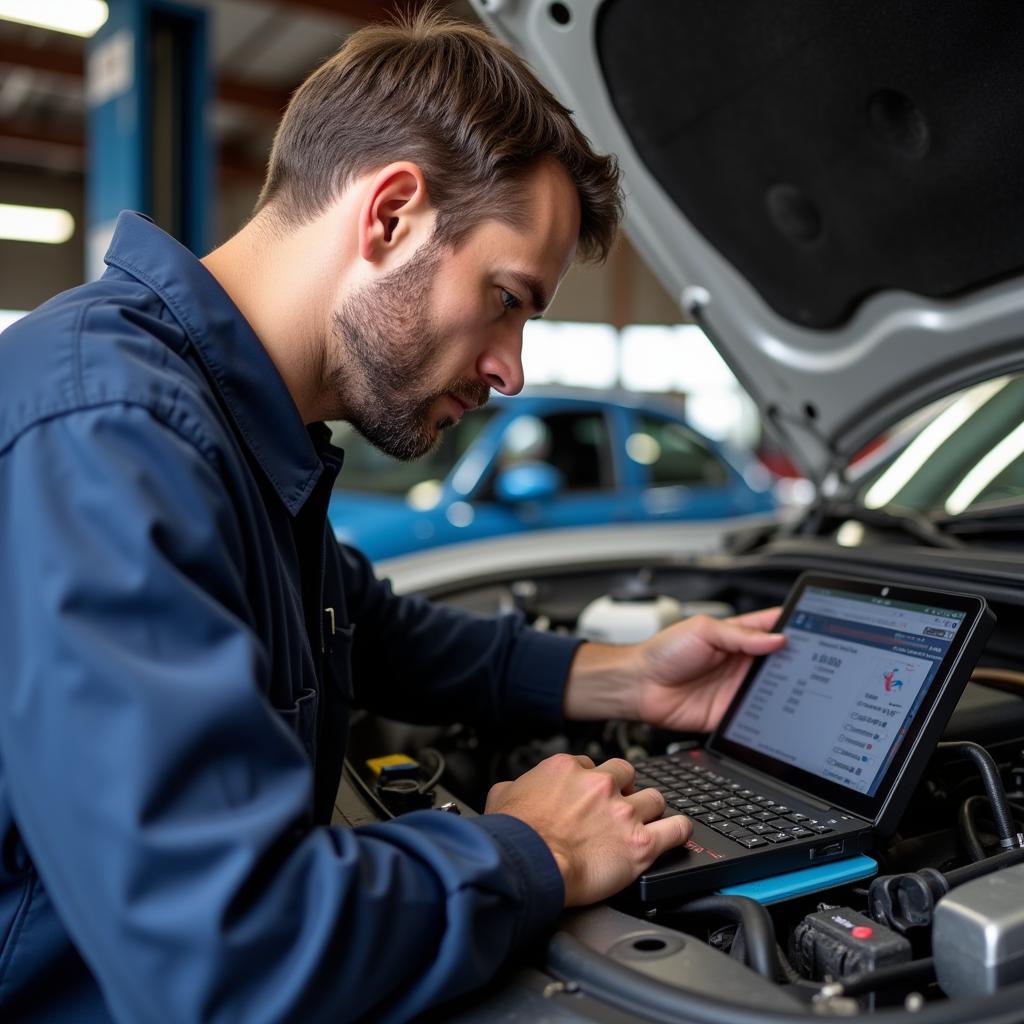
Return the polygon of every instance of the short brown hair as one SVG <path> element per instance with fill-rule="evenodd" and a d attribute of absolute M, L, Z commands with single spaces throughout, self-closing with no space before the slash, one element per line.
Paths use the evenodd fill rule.
<path fill-rule="evenodd" d="M 295 93 L 278 128 L 256 212 L 268 206 L 285 225 L 301 224 L 315 217 L 354 179 L 394 160 L 411 160 L 422 169 L 431 199 L 438 212 L 436 237 L 455 246 L 476 225 L 490 217 L 521 225 L 523 217 L 521 180 L 545 157 L 560 161 L 576 187 L 582 212 L 578 250 L 584 260 L 606 259 L 623 209 L 616 159 L 596 154 L 573 121 L 572 116 L 539 81 L 520 57 L 479 27 L 456 21 L 430 7 L 390 24 L 371 25 L 354 33 Z"/>

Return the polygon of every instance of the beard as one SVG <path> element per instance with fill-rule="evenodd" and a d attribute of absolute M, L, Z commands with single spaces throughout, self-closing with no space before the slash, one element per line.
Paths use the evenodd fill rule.
<path fill-rule="evenodd" d="M 409 461 L 425 455 L 439 440 L 441 431 L 455 422 L 452 418 L 431 413 L 441 395 L 453 395 L 469 406 L 485 404 L 490 388 L 480 379 L 458 378 L 440 387 L 425 384 L 431 367 L 438 361 L 445 338 L 426 312 L 430 292 L 444 248 L 434 239 L 421 245 L 407 262 L 372 284 L 357 289 L 333 315 L 333 335 L 329 343 L 333 366 L 324 375 L 329 403 L 344 411 L 344 418 L 375 447 L 398 460 Z"/>

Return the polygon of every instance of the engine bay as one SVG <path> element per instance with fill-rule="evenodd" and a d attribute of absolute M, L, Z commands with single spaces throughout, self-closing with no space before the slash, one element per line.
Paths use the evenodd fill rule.
<path fill-rule="evenodd" d="M 524 577 L 486 580 L 430 596 L 481 614 L 519 613 L 537 629 L 586 634 L 596 614 L 604 626 L 614 628 L 615 598 L 629 597 L 625 629 L 635 628 L 636 604 L 642 604 L 657 625 L 667 599 L 680 617 L 704 613 L 725 617 L 779 604 L 800 572 L 809 567 L 889 578 L 901 583 L 970 591 L 986 597 L 998 623 L 895 832 L 870 851 L 878 869 L 870 876 L 763 903 L 746 896 L 710 894 L 661 906 L 639 905 L 625 898 L 567 914 L 543 954 L 440 1019 L 493 1019 L 493 1000 L 515 998 L 516 1011 L 553 1013 L 556 1003 L 569 1015 L 550 1019 L 739 1020 L 791 1017 L 805 1013 L 876 1016 L 884 1012 L 943 1013 L 943 1019 L 984 1020 L 1024 973 L 1024 806 L 1024 643 L 1017 628 L 1023 597 L 1014 574 L 981 552 L 915 550 L 914 570 L 906 569 L 908 547 L 899 544 L 847 553 L 821 538 L 789 536 L 760 545 L 755 553 L 699 555 L 636 566 L 585 567 Z M 635 764 L 697 748 L 704 738 L 622 721 L 574 724 L 554 736 L 488 731 L 465 725 L 442 728 L 413 726 L 357 714 L 350 741 L 348 781 L 360 794 L 364 811 L 338 810 L 351 824 L 425 805 L 478 814 L 493 783 L 518 776 L 555 752 L 586 753 L 596 762 L 617 756 Z M 376 757 L 401 753 L 418 767 L 406 772 L 405 797 L 390 799 L 365 764 Z"/>

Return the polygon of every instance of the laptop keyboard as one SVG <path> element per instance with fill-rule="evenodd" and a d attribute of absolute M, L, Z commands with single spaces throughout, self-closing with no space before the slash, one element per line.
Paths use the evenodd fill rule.
<path fill-rule="evenodd" d="M 738 782 L 702 766 L 668 756 L 635 763 L 636 789 L 654 787 L 662 792 L 670 809 L 678 811 L 748 849 L 777 844 L 832 832 L 832 828 L 750 788 L 747 782 Z"/>

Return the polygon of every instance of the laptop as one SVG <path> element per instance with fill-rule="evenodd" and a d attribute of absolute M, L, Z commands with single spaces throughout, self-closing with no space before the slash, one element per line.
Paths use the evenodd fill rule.
<path fill-rule="evenodd" d="M 853 577 L 805 573 L 786 600 L 777 628 L 788 637 L 784 649 L 755 661 L 720 724 L 702 748 L 636 762 L 636 788 L 654 786 L 665 794 L 668 814 L 686 814 L 695 823 L 689 844 L 660 857 L 630 888 L 627 898 L 653 905 L 860 854 L 895 829 L 996 622 L 983 597 Z"/>

